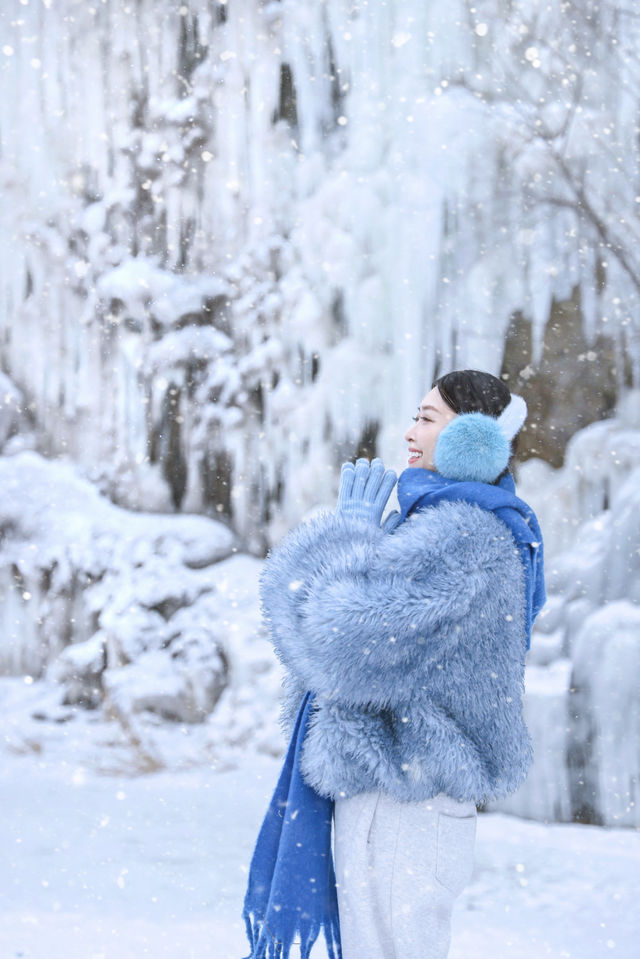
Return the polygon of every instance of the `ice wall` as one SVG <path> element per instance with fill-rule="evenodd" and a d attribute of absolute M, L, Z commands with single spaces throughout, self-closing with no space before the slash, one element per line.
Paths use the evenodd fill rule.
<path fill-rule="evenodd" d="M 552 297 L 566 298 L 577 286 L 588 335 L 609 331 L 617 343 L 620 392 L 640 376 L 638 334 L 637 80 L 634 68 L 640 22 L 612 2 L 541 5 L 530 0 L 357 3 L 350 0 L 228 0 L 57 2 L 7 0 L 0 11 L 3 95 L 0 99 L 0 175 L 2 187 L 0 270 L 0 358 L 26 399 L 43 453 L 69 453 L 112 500 L 134 508 L 223 513 L 250 549 L 260 552 L 320 499 L 333 499 L 338 464 L 368 438 L 391 466 L 403 466 L 403 429 L 434 374 L 455 366 L 477 366 L 499 374 L 508 319 L 520 309 L 533 323 L 533 365 L 538 359 Z"/>
<path fill-rule="evenodd" d="M 640 390 L 629 392 L 614 419 L 592 424 L 574 435 L 568 446 L 565 467 L 556 471 L 533 459 L 521 467 L 517 493 L 533 506 L 539 518 L 545 541 L 545 565 L 548 600 L 537 621 L 527 659 L 524 708 L 534 744 L 535 760 L 526 782 L 514 795 L 489 806 L 540 820 L 580 821 L 637 827 L 640 823 L 640 712 L 637 705 L 640 686 Z"/>

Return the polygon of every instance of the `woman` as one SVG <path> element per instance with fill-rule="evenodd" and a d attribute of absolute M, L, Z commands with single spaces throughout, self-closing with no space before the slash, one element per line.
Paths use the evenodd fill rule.
<path fill-rule="evenodd" d="M 336 514 L 323 514 L 298 527 L 271 552 L 261 576 L 261 602 L 275 650 L 287 670 L 282 722 L 291 739 L 283 770 L 254 851 L 244 913 L 254 959 L 265 955 L 286 958 L 294 935 L 300 933 L 303 959 L 323 927 L 330 955 L 351 959 L 442 959 L 449 953 L 451 908 L 471 876 L 478 804 L 512 793 L 523 782 L 532 760 L 532 744 L 522 716 L 525 657 L 533 622 L 545 600 L 542 539 L 535 514 L 516 494 L 509 463 L 512 441 L 526 417 L 526 405 L 497 378 L 478 370 L 449 372 L 435 382 L 406 433 L 409 466 L 400 474 L 397 493 L 400 509 L 380 520 L 397 477 L 378 460 L 344 464 Z M 333 818 L 335 875 L 329 842 Z"/>

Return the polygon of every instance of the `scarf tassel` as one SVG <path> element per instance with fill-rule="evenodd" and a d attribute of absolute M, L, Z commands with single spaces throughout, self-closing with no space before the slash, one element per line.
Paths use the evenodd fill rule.
<path fill-rule="evenodd" d="M 243 916 L 245 921 L 247 937 L 251 945 L 251 953 L 244 959 L 289 959 L 290 951 L 296 932 L 292 934 L 289 942 L 276 941 L 268 931 L 264 922 L 258 919 L 254 914 L 245 912 Z M 299 930 L 300 936 L 300 949 L 301 959 L 310 959 L 311 950 L 323 928 L 322 924 L 307 924 Z M 329 928 L 324 927 L 325 937 L 328 959 L 341 959 L 339 923 L 332 917 L 329 922 Z"/>

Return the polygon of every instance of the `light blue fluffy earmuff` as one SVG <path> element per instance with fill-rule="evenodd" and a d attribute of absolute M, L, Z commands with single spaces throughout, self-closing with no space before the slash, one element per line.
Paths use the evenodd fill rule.
<path fill-rule="evenodd" d="M 437 472 L 447 478 L 462 481 L 493 482 L 507 466 L 511 453 L 511 441 L 523 424 L 527 415 L 527 407 L 523 397 L 511 393 L 511 400 L 503 412 L 497 418 L 480 412 L 458 414 L 439 434 L 434 453 L 434 461 Z"/>

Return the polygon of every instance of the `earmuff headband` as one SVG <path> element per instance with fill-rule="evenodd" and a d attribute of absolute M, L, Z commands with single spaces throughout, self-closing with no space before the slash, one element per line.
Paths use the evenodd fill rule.
<path fill-rule="evenodd" d="M 527 406 L 523 398 L 516 394 L 511 394 L 510 402 L 498 418 L 478 412 L 458 414 L 439 434 L 434 452 L 435 469 L 447 478 L 463 481 L 493 482 L 507 466 L 511 453 L 511 441 L 523 425 L 527 415 Z"/>
<path fill-rule="evenodd" d="M 506 437 L 510 440 L 518 433 L 524 422 L 527 416 L 528 410 L 525 400 L 518 394 L 512 393 L 510 401 L 507 406 L 497 419 L 501 430 Z"/>

